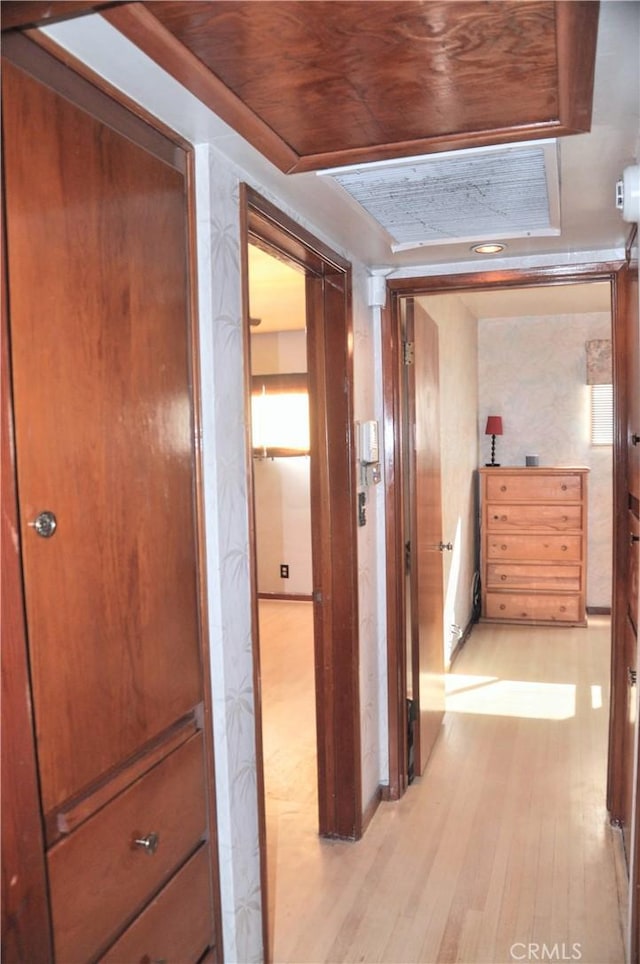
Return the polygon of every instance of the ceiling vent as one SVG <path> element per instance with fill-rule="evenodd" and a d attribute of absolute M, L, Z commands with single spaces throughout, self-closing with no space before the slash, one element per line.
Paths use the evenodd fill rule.
<path fill-rule="evenodd" d="M 560 235 L 558 148 L 555 139 L 496 147 L 471 149 L 329 170 L 321 173 L 331 176 L 387 233 L 392 250 L 396 252 L 422 246 L 467 243 L 488 240 Z"/>

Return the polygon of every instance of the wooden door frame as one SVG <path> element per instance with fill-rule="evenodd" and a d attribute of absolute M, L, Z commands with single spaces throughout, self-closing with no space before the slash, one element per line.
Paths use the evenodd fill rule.
<path fill-rule="evenodd" d="M 307 348 L 311 418 L 311 476 L 315 673 L 317 734 L 319 833 L 326 837 L 359 840 L 363 829 L 359 684 L 358 594 L 355 443 L 352 394 L 353 380 L 351 289 L 351 265 L 246 184 L 240 186 L 245 372 L 245 410 L 249 412 L 251 384 L 248 279 L 248 244 L 252 238 L 305 269 L 307 310 L 311 315 Z M 262 730 L 255 514 L 250 429 L 247 419 L 247 475 L 249 499 L 253 654 L 263 921 L 265 948 L 269 948 L 267 903 L 266 832 Z M 327 317 L 328 288 L 339 292 L 340 310 Z"/>
<path fill-rule="evenodd" d="M 615 418 L 613 458 L 614 551 L 613 556 L 612 630 L 610 719 L 607 805 L 613 821 L 619 812 L 621 788 L 619 751 L 624 724 L 624 709 L 620 702 L 626 687 L 626 672 L 621 653 L 624 606 L 623 576 L 626 568 L 626 516 L 622 509 L 625 505 L 627 473 L 626 407 L 629 388 L 625 374 L 623 317 L 626 265 L 622 260 L 581 265 L 471 272 L 388 280 L 387 285 L 387 306 L 382 310 L 383 428 L 386 492 L 386 569 L 389 781 L 385 794 L 386 799 L 398 799 L 406 791 L 406 723 L 404 645 L 404 583 L 402 429 L 400 418 L 402 346 L 400 319 L 401 298 L 479 290 L 498 290 L 507 288 L 546 286 L 602 281 L 611 283 L 611 307 L 614 362 L 614 402 Z"/>

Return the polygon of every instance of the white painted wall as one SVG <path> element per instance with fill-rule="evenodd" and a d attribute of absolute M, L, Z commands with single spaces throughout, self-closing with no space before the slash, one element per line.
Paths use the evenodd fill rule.
<path fill-rule="evenodd" d="M 446 666 L 462 631 L 468 626 L 472 613 L 472 584 L 476 562 L 478 440 L 477 435 L 478 376 L 477 320 L 458 296 L 453 294 L 422 297 L 419 301 L 438 326 L 439 346 L 440 431 L 441 447 L 442 527 L 443 541 L 453 543 L 453 551 L 443 553 L 445 610 L 443 646 Z"/>
<path fill-rule="evenodd" d="M 587 606 L 606 607 L 611 605 L 612 579 L 612 446 L 591 446 L 589 436 L 589 389 L 586 383 L 585 341 L 611 337 L 611 319 L 608 311 L 573 315 L 488 319 L 479 320 L 479 395 L 478 438 L 482 464 L 490 459 L 490 441 L 484 434 L 487 414 L 503 416 L 504 436 L 496 438 L 496 460 L 503 465 L 525 466 L 525 454 L 539 454 L 541 466 L 585 466 L 589 468 L 588 555 Z"/>
<path fill-rule="evenodd" d="M 312 566 L 310 486 L 310 460 L 308 456 L 270 459 L 253 458 L 256 527 L 258 592 L 312 595 Z M 251 339 L 251 365 L 253 374 L 299 373 L 307 371 L 306 344 L 306 332 L 301 330 L 266 333 L 253 333 Z M 289 565 L 289 579 L 280 578 L 280 567 L 282 563 Z"/>

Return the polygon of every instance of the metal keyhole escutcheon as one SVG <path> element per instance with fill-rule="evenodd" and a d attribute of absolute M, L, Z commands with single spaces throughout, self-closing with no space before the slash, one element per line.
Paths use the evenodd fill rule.
<path fill-rule="evenodd" d="M 34 521 L 28 524 L 35 529 L 37 535 L 43 538 L 48 538 L 52 537 L 56 530 L 57 526 L 57 521 L 53 512 L 46 510 L 38 514 Z"/>

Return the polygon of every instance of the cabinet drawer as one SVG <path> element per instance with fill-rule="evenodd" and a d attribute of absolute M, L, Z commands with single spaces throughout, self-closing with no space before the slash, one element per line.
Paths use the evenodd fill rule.
<path fill-rule="evenodd" d="M 71 964 L 89 959 L 114 937 L 134 912 L 159 888 L 194 849 L 205 834 L 206 818 L 203 748 L 202 734 L 198 733 L 145 774 L 50 850 L 48 861 L 56 960 Z M 158 847 L 152 854 L 134 842 L 153 833 L 158 835 Z"/>
<path fill-rule="evenodd" d="M 570 622 L 577 622 L 583 619 L 581 611 L 579 596 L 546 594 L 504 593 L 487 592 L 485 617 L 494 619 Z"/>
<path fill-rule="evenodd" d="M 520 501 L 530 502 L 541 501 L 581 501 L 583 494 L 583 480 L 580 474 L 553 475 L 541 473 L 542 474 L 512 475 L 496 475 L 486 474 L 486 497 L 489 502 Z"/>
<path fill-rule="evenodd" d="M 533 530 L 538 531 L 562 532 L 566 530 L 582 530 L 582 507 L 578 505 L 546 504 L 534 505 L 502 505 L 498 503 L 487 505 L 486 521 L 487 529 L 493 531 Z"/>
<path fill-rule="evenodd" d="M 579 591 L 581 587 L 581 566 L 573 565 L 562 566 L 556 565 L 535 565 L 490 563 L 487 567 L 487 589 L 502 589 L 543 590 L 552 591 L 556 590 Z"/>
<path fill-rule="evenodd" d="M 212 942 L 209 848 L 205 845 L 181 869 L 101 959 L 102 964 L 147 964 L 151 961 L 164 961 L 168 964 L 196 964 Z"/>
<path fill-rule="evenodd" d="M 518 535 L 507 533 L 487 535 L 487 559 L 493 561 L 500 559 L 517 561 L 521 560 L 529 562 L 565 561 L 572 562 L 581 561 L 582 553 L 582 538 L 578 535 Z"/>

